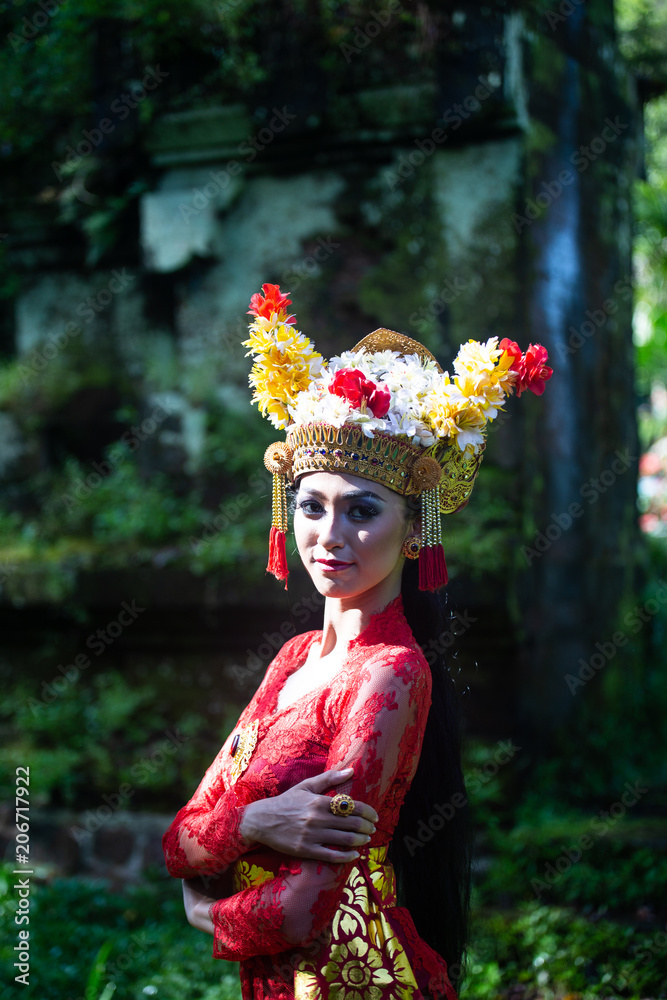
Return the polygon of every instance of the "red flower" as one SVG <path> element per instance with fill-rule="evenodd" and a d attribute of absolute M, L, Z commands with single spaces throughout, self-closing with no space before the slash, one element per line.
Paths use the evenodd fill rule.
<path fill-rule="evenodd" d="M 294 315 L 288 317 L 286 307 L 292 303 L 287 293 L 282 293 L 278 285 L 266 283 L 262 285 L 263 293 L 255 293 L 251 298 L 248 313 L 270 319 L 272 314 L 276 313 L 281 321 L 289 323 L 294 321 Z"/>
<path fill-rule="evenodd" d="M 364 413 L 368 407 L 375 417 L 384 417 L 389 409 L 391 397 L 389 392 L 377 388 L 376 384 L 366 379 L 360 371 L 352 369 L 341 369 L 335 375 L 329 388 L 329 392 L 345 399 L 356 409 L 361 409 Z"/>
<path fill-rule="evenodd" d="M 507 338 L 503 338 L 498 345 L 499 349 L 509 354 L 513 357 L 513 360 L 509 370 L 519 371 L 522 359 L 522 354 L 521 350 L 516 342 L 512 341 Z"/>
<path fill-rule="evenodd" d="M 552 377 L 553 370 L 544 363 L 549 358 L 546 349 L 541 345 L 530 345 L 526 353 L 522 353 L 517 343 L 504 337 L 499 344 L 499 348 L 513 357 L 509 370 L 517 372 L 518 376 L 515 385 L 518 397 L 527 387 L 537 395 L 541 395 L 544 391 L 546 381 Z"/>
<path fill-rule="evenodd" d="M 639 465 L 639 474 L 642 476 L 658 475 L 662 470 L 662 463 L 658 455 L 654 453 L 648 452 L 640 456 Z"/>
<path fill-rule="evenodd" d="M 542 345 L 535 345 L 531 344 L 522 359 L 522 366 L 519 370 L 519 378 L 517 384 L 517 396 L 527 388 L 537 395 L 542 395 L 545 388 L 545 382 L 551 378 L 553 370 L 545 364 L 548 358 L 548 353 Z"/>

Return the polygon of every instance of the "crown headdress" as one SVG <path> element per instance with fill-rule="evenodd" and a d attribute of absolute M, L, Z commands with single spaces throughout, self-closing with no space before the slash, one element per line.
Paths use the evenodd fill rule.
<path fill-rule="evenodd" d="M 288 530 L 286 484 L 305 472 L 323 471 L 346 472 L 376 481 L 404 496 L 421 497 L 423 546 L 419 554 L 419 587 L 433 591 L 448 582 L 441 536 L 441 513 L 453 513 L 467 504 L 483 456 L 486 424 L 497 416 L 509 394 L 530 389 L 539 396 L 552 373 L 544 346 L 531 344 L 524 354 L 515 342 L 494 337 L 483 343 L 472 340 L 462 345 L 453 363 L 454 375 L 450 376 L 423 345 L 405 335 L 383 328 L 368 335 L 351 349 L 325 362 L 310 340 L 295 328 L 295 316 L 287 313 L 291 301 L 277 285 L 263 284 L 263 292 L 252 296 L 248 312 L 254 317 L 249 326 L 250 336 L 243 344 L 255 358 L 249 380 L 255 391 L 252 399 L 277 429 L 286 429 L 286 440 L 269 445 L 263 460 L 273 476 L 273 513 L 267 571 L 284 581 L 288 574 L 284 539 Z"/>

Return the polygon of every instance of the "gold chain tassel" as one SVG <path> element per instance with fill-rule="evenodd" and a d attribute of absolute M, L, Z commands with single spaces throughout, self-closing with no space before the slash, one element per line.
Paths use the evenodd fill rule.
<path fill-rule="evenodd" d="M 448 576 L 442 543 L 442 534 L 440 510 L 440 491 L 439 486 L 425 490 L 422 494 L 422 536 L 424 544 L 419 555 L 419 590 L 435 591 L 448 583 Z"/>
<path fill-rule="evenodd" d="M 286 489 L 286 475 L 291 467 L 291 453 L 285 442 L 277 442 L 267 448 L 264 459 L 265 466 L 272 475 L 272 523 L 270 531 L 269 556 L 267 571 L 280 580 L 285 580 L 285 590 L 287 587 L 288 567 L 286 553 L 286 535 L 288 528 L 288 513 Z"/>

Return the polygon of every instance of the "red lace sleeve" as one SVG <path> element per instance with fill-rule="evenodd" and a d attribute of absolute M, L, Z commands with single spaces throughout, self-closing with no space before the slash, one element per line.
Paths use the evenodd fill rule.
<path fill-rule="evenodd" d="M 206 874 L 219 874 L 244 853 L 256 846 L 256 842 L 244 840 L 239 829 L 245 805 L 266 796 L 266 786 L 248 775 L 239 779 L 227 790 L 222 772 L 222 761 L 227 750 L 224 745 L 205 774 L 193 797 L 178 813 L 164 836 L 162 842 L 166 865 L 170 875 L 179 878 L 189 878 Z M 297 637 L 285 644 L 269 666 L 253 698 L 240 717 L 239 723 L 243 722 L 270 689 L 292 646 L 302 638 Z"/>
<path fill-rule="evenodd" d="M 331 795 L 343 790 L 374 807 L 380 817 L 371 845 L 388 842 L 395 826 L 400 806 L 417 766 L 430 699 L 431 673 L 421 654 L 401 647 L 386 649 L 361 666 L 356 680 L 338 704 L 339 722 L 324 769 L 354 766 L 354 776 L 347 782 L 331 790 Z M 344 884 L 355 862 L 339 865 L 287 858 L 277 876 L 212 904 L 209 911 L 215 928 L 213 957 L 239 961 L 258 955 L 269 955 L 312 941 L 333 916 Z"/>
<path fill-rule="evenodd" d="M 239 829 L 245 805 L 265 795 L 262 787 L 254 788 L 252 783 L 241 778 L 226 791 L 220 771 L 221 751 L 207 771 L 199 787 L 190 802 L 178 812 L 162 841 L 167 869 L 172 877 L 189 878 L 207 873 L 221 873 L 241 855 L 255 846 L 255 842 L 245 840 L 241 835 Z"/>

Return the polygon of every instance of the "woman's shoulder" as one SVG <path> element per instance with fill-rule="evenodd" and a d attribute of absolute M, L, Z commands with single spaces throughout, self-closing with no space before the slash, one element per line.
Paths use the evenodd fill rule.
<path fill-rule="evenodd" d="M 351 651 L 349 660 L 353 681 L 353 687 L 357 689 L 386 691 L 391 688 L 409 693 L 411 701 L 414 697 L 430 697 L 432 686 L 432 677 L 429 665 L 421 649 L 413 639 L 412 642 L 380 642 L 356 648 Z"/>
<path fill-rule="evenodd" d="M 304 649 L 309 648 L 313 641 L 321 637 L 321 631 L 316 630 L 312 630 L 307 632 L 298 634 L 287 640 L 280 650 L 280 655 L 286 659 L 292 659 L 298 656 Z"/>
<path fill-rule="evenodd" d="M 266 673 L 275 675 L 276 671 L 281 671 L 304 656 L 312 643 L 321 636 L 321 632 L 316 630 L 312 630 L 308 632 L 298 634 L 288 639 L 282 646 L 270 664 Z"/>
<path fill-rule="evenodd" d="M 416 643 L 410 644 L 394 643 L 386 642 L 366 649 L 366 662 L 376 670 L 383 667 L 392 672 L 395 676 L 403 678 L 407 682 L 423 676 L 430 676 L 430 667 L 420 647 Z"/>
<path fill-rule="evenodd" d="M 355 658 L 393 665 L 396 671 L 406 674 L 412 673 L 431 672 L 422 650 L 416 640 L 404 615 L 400 597 L 380 612 L 373 614 L 366 628 L 350 643 L 348 653 Z"/>

